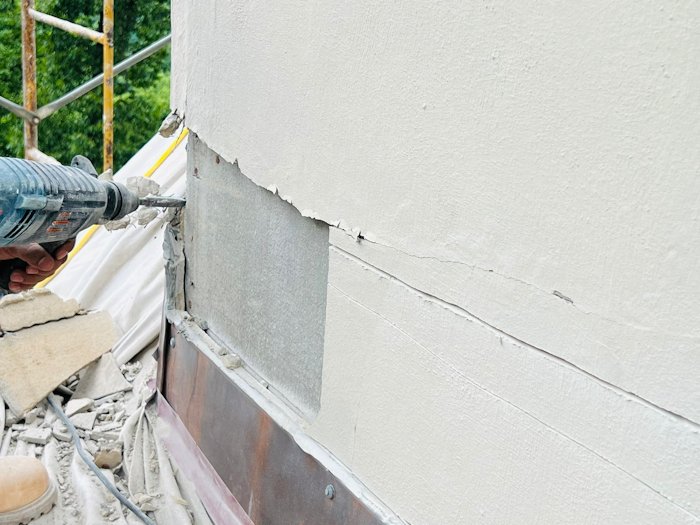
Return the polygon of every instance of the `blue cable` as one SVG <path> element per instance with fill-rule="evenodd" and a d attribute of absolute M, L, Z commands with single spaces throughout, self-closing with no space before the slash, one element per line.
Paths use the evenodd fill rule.
<path fill-rule="evenodd" d="M 97 466 L 89 455 L 83 448 L 77 430 L 58 404 L 49 395 L 48 401 L 54 411 L 67 428 L 71 435 L 73 442 L 80 457 L 93 472 L 102 483 L 117 499 L 147 525 L 156 525 L 156 523 L 152 520 L 140 509 L 120 492 L 107 478 L 104 474 Z"/>

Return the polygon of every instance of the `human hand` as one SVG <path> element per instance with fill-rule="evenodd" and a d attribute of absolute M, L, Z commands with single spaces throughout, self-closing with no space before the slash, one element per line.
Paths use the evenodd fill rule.
<path fill-rule="evenodd" d="M 0 261 L 19 259 L 27 263 L 26 268 L 14 270 L 10 275 L 9 291 L 15 293 L 27 290 L 51 275 L 64 263 L 69 253 L 75 245 L 75 240 L 71 239 L 58 248 L 53 256 L 46 251 L 42 246 L 36 243 L 0 248 Z"/>

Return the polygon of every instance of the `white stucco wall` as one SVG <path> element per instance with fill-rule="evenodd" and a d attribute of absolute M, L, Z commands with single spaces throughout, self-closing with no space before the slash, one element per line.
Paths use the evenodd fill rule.
<path fill-rule="evenodd" d="M 590 2 L 586 3 L 438 2 L 225 2 L 176 0 L 173 5 L 173 104 L 199 138 L 257 184 L 277 191 L 303 214 L 331 224 L 321 409 L 307 430 L 359 476 L 376 495 L 410 523 L 530 522 L 534 521 L 668 523 L 697 522 L 700 515 L 700 323 L 700 198 L 700 69 L 700 5 L 693 3 Z"/>

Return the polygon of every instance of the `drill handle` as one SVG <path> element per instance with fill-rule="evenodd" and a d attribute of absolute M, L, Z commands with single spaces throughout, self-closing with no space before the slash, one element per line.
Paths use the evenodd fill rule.
<path fill-rule="evenodd" d="M 14 270 L 23 270 L 27 267 L 27 263 L 19 258 L 8 260 L 0 262 L 0 296 L 12 293 L 9 289 L 10 277 Z M 51 242 L 41 243 L 41 245 L 50 255 L 54 256 L 55 252 L 67 241 L 53 241 Z"/>

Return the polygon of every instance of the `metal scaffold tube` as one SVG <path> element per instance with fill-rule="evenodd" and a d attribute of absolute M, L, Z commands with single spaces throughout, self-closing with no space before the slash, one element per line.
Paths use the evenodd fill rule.
<path fill-rule="evenodd" d="M 41 119 L 36 113 L 29 111 L 22 106 L 10 100 L 0 96 L 0 106 L 6 109 L 17 116 L 22 118 L 35 124 L 39 123 Z"/>
<path fill-rule="evenodd" d="M 168 34 L 114 66 L 114 0 L 103 0 L 102 33 L 91 29 L 36 10 L 34 0 L 21 0 L 23 105 L 18 104 L 0 95 L 0 107 L 4 108 L 24 120 L 24 158 L 47 162 L 55 160 L 41 152 L 38 147 L 38 126 L 41 121 L 76 99 L 101 85 L 103 90 L 103 171 L 113 170 L 114 140 L 114 76 L 126 70 L 152 55 L 169 44 L 172 36 Z M 35 28 L 36 22 L 41 22 L 91 40 L 103 46 L 103 72 L 55 100 L 37 109 L 36 33 Z"/>
<path fill-rule="evenodd" d="M 99 32 L 45 13 L 37 11 L 33 9 L 29 9 L 28 14 L 35 20 L 63 30 L 71 34 L 92 40 L 97 43 L 104 43 L 104 34 Z"/>
<path fill-rule="evenodd" d="M 35 114 L 37 107 L 36 74 L 36 52 L 35 29 L 35 21 L 29 14 L 29 10 L 34 8 L 34 0 L 22 0 L 21 8 L 22 26 L 22 64 L 23 86 L 23 100 L 24 110 Z M 28 159 L 31 151 L 38 149 L 38 125 L 32 120 L 25 119 L 24 124 L 24 145 L 25 157 Z"/>
<path fill-rule="evenodd" d="M 114 59 L 114 0 L 104 0 L 103 17 L 103 32 L 104 36 L 103 49 L 103 137 L 103 172 L 113 169 L 113 111 L 114 89 L 113 71 Z"/>
<path fill-rule="evenodd" d="M 37 111 L 38 117 L 43 120 L 68 104 L 92 90 L 102 85 L 103 81 L 104 75 L 100 74 L 57 99 L 41 107 Z M 171 40 L 171 36 L 167 35 L 115 65 L 113 69 L 113 76 L 115 76 L 144 60 L 169 44 Z"/>

